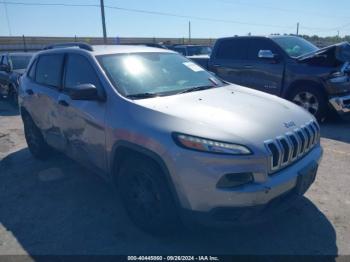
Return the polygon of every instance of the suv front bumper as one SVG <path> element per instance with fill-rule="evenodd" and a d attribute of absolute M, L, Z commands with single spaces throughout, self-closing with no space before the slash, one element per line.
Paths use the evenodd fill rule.
<path fill-rule="evenodd" d="M 314 163 L 318 165 L 322 157 L 323 151 L 320 145 L 318 145 L 301 159 L 289 166 L 272 175 L 265 174 L 261 173 L 257 174 L 256 170 L 262 170 L 260 164 L 252 160 L 241 165 L 231 160 L 226 166 L 225 164 L 227 159 L 212 159 L 210 166 L 208 160 L 192 159 L 188 165 L 180 165 L 182 170 L 177 170 L 176 174 L 181 174 L 180 178 L 177 182 L 176 190 L 180 200 L 185 220 L 189 215 L 196 220 L 206 220 L 217 221 L 230 220 L 235 223 L 241 219 L 248 221 L 248 217 L 254 218 L 257 214 L 270 213 L 265 210 L 278 211 L 291 204 L 292 200 L 299 198 L 296 195 L 298 184 L 298 179 L 302 170 Z M 221 176 L 230 172 L 253 172 L 255 177 L 255 182 L 237 188 L 227 189 L 219 189 L 216 185 Z M 232 219 L 237 213 L 242 218 L 236 219 Z M 281 205 L 275 205 L 276 201 L 282 203 Z M 225 219 L 226 214 L 229 219 Z"/>
<path fill-rule="evenodd" d="M 221 227 L 232 226 L 238 226 L 256 224 L 269 220 L 287 210 L 296 202 L 302 198 L 302 196 L 298 195 L 294 189 L 277 197 L 266 204 L 246 207 L 221 207 L 213 209 L 207 212 L 194 211 L 190 210 L 182 210 L 182 218 L 184 223 L 191 226 L 194 223 L 207 226 Z"/>

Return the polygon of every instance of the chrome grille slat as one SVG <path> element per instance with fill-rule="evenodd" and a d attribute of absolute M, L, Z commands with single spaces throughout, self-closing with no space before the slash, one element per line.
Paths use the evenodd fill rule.
<path fill-rule="evenodd" d="M 283 153 L 281 165 L 284 166 L 288 164 L 291 158 L 292 150 L 293 147 L 291 143 L 288 138 L 288 136 L 284 137 L 279 137 L 278 140 L 281 146 L 283 151 L 284 151 Z"/>
<path fill-rule="evenodd" d="M 310 151 L 309 150 L 311 146 L 312 137 L 311 133 L 308 128 L 308 126 L 303 127 L 302 129 L 304 132 L 307 138 L 307 142 L 305 148 L 306 151 Z"/>
<path fill-rule="evenodd" d="M 312 121 L 310 125 L 309 126 L 309 127 L 312 133 L 312 144 L 313 146 L 316 142 L 316 139 L 317 131 L 313 125 Z"/>
<path fill-rule="evenodd" d="M 298 160 L 300 158 L 307 153 L 318 143 L 320 135 L 320 129 L 317 123 L 311 120 L 310 122 L 294 130 L 283 135 L 267 141 L 265 141 L 265 146 L 270 154 L 269 166 L 269 170 L 270 174 L 275 172 L 282 168 L 287 166 Z"/>
<path fill-rule="evenodd" d="M 307 139 L 305 134 L 303 130 L 301 129 L 299 129 L 295 132 L 297 132 L 297 134 L 299 137 L 301 141 L 301 148 L 299 154 L 300 157 L 305 151 L 306 149 L 306 144 L 307 140 L 306 142 Z"/>
<path fill-rule="evenodd" d="M 293 145 L 293 149 L 291 161 L 294 161 L 298 156 L 300 148 L 300 144 L 294 133 L 289 133 L 288 135 L 287 133 L 287 138 L 288 136 Z"/>

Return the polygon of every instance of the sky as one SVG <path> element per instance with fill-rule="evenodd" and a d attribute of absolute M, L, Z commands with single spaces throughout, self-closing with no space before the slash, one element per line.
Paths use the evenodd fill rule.
<path fill-rule="evenodd" d="M 350 35 L 350 0 L 296 0 L 290 1 L 274 0 L 177 0 L 104 0 L 106 7 L 106 17 L 107 33 L 109 37 L 188 37 L 188 24 L 191 20 L 192 38 L 213 38 L 237 35 L 265 35 L 273 33 L 296 33 L 297 22 L 300 22 L 300 34 L 327 36 L 336 36 L 339 30 L 339 36 Z M 0 0 L 0 36 L 75 36 L 102 36 L 101 15 L 99 7 L 100 0 Z"/>

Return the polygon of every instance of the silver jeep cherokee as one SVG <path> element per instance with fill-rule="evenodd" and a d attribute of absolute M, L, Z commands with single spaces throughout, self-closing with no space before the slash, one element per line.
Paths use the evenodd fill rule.
<path fill-rule="evenodd" d="M 224 82 L 179 54 L 168 50 L 137 46 L 91 46 L 81 42 L 50 46 L 33 57 L 28 70 L 22 78 L 19 101 L 29 150 L 37 158 L 44 159 L 55 149 L 94 170 L 116 186 L 129 216 L 143 230 L 155 233 L 162 233 L 174 230 L 179 221 L 191 221 L 214 225 L 231 225 L 259 221 L 274 215 L 290 205 L 292 201 L 303 195 L 314 181 L 322 153 L 320 142 L 320 129 L 314 117 L 296 105 L 272 95 Z"/>

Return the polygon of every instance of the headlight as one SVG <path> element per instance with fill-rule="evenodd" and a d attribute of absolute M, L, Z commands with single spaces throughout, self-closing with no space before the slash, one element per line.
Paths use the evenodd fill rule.
<path fill-rule="evenodd" d="M 234 144 L 223 142 L 202 138 L 178 133 L 173 133 L 173 137 L 175 141 L 178 145 L 183 147 L 189 149 L 205 152 L 220 154 L 244 155 L 249 155 L 253 153 L 246 147 L 242 145 Z"/>

